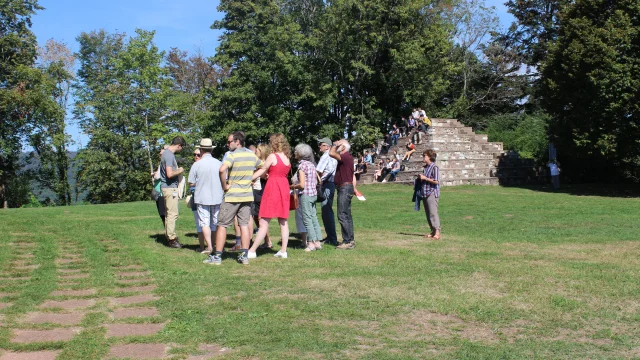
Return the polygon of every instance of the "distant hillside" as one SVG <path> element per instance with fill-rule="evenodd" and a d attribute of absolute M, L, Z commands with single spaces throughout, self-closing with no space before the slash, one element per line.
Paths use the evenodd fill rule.
<path fill-rule="evenodd" d="M 77 154 L 74 150 L 67 153 L 70 160 L 69 179 L 70 187 L 72 191 L 72 198 L 75 202 L 83 202 L 86 198 L 87 192 L 80 192 L 77 196 L 77 201 L 76 200 L 76 180 L 77 166 L 74 160 Z M 34 156 L 32 152 L 23 152 L 20 160 L 23 165 L 22 169 L 23 171 L 36 170 L 40 165 L 39 157 Z M 45 201 L 47 198 L 54 199 L 56 195 L 48 189 L 42 187 L 35 180 L 30 183 L 31 192 L 37 197 L 39 201 Z"/>

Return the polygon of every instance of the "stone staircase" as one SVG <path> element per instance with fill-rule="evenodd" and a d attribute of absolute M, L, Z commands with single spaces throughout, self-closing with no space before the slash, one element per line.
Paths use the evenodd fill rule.
<path fill-rule="evenodd" d="M 504 171 L 497 169 L 503 155 L 503 143 L 488 142 L 487 135 L 475 134 L 470 127 L 465 126 L 455 119 L 432 119 L 432 127 L 429 135 L 423 134 L 421 143 L 416 145 L 416 150 L 409 162 L 404 162 L 405 170 L 400 172 L 397 177 L 396 182 L 413 184 L 415 177 L 423 171 L 422 152 L 430 147 L 437 152 L 436 164 L 440 167 L 441 185 L 446 186 L 467 185 L 471 184 L 480 185 L 498 185 L 502 182 L 498 175 Z M 411 141 L 408 136 L 399 139 L 398 144 L 390 148 L 388 154 L 379 155 L 379 158 L 391 157 L 395 149 L 402 157 L 406 151 L 406 145 Z M 369 166 L 368 173 L 360 176 L 360 183 L 374 183 L 373 175 L 378 166 Z M 379 145 L 383 142 L 379 141 Z"/>

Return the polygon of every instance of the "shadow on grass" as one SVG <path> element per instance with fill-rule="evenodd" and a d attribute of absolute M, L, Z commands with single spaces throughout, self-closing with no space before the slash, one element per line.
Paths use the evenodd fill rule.
<path fill-rule="evenodd" d="M 551 184 L 539 185 L 522 185 L 504 186 L 507 187 L 513 187 L 525 189 L 533 191 L 552 193 L 559 193 L 577 196 L 596 196 L 605 197 L 628 198 L 635 198 L 640 197 L 640 184 L 613 184 L 599 183 L 577 184 L 561 184 L 560 189 L 554 190 Z"/>

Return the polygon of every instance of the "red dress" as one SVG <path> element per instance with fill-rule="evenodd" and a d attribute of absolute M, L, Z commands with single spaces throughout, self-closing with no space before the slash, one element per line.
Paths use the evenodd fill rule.
<path fill-rule="evenodd" d="M 279 155 L 275 154 L 278 159 L 276 164 L 271 166 L 268 171 L 268 179 L 263 194 L 259 213 L 259 217 L 264 218 L 289 218 L 290 196 L 289 182 L 287 178 L 291 165 L 286 166 Z"/>

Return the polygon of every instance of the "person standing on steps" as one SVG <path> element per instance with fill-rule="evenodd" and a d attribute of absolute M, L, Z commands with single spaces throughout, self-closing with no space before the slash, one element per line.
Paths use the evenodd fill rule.
<path fill-rule="evenodd" d="M 354 173 L 354 161 L 353 157 L 350 153 L 350 145 L 346 138 L 335 142 L 330 149 L 330 156 L 338 161 L 334 181 L 338 195 L 338 219 L 341 226 L 343 241 L 336 249 L 346 250 L 355 249 L 354 228 L 351 210 L 351 202 L 356 190 L 356 181 Z"/>
<path fill-rule="evenodd" d="M 423 169 L 423 174 L 418 175 L 422 183 L 422 190 L 421 188 L 426 217 L 431 230 L 430 234 L 425 235 L 425 238 L 430 238 L 436 240 L 440 240 L 440 221 L 438 211 L 440 191 L 440 179 L 439 168 L 435 164 L 437 153 L 432 149 L 428 149 L 423 152 L 423 161 L 425 165 Z"/>
<path fill-rule="evenodd" d="M 177 136 L 172 139 L 171 145 L 162 154 L 160 170 L 161 184 L 161 189 L 165 203 L 166 212 L 165 225 L 165 234 L 168 242 L 168 246 L 174 248 L 181 248 L 182 246 L 178 240 L 176 232 L 176 224 L 179 214 L 178 206 L 179 200 L 178 188 L 181 176 L 184 172 L 184 168 L 178 166 L 175 153 L 180 152 L 186 145 L 184 138 Z"/>
<path fill-rule="evenodd" d="M 335 246 L 338 246 L 335 222 L 335 217 L 333 209 L 332 209 L 335 190 L 334 178 L 338 162 L 337 160 L 330 156 L 330 149 L 333 143 L 329 138 L 323 138 L 319 140 L 319 149 L 322 155 L 316 167 L 316 170 L 321 177 L 324 193 L 325 200 L 321 204 L 322 219 L 326 234 L 325 243 Z"/>

